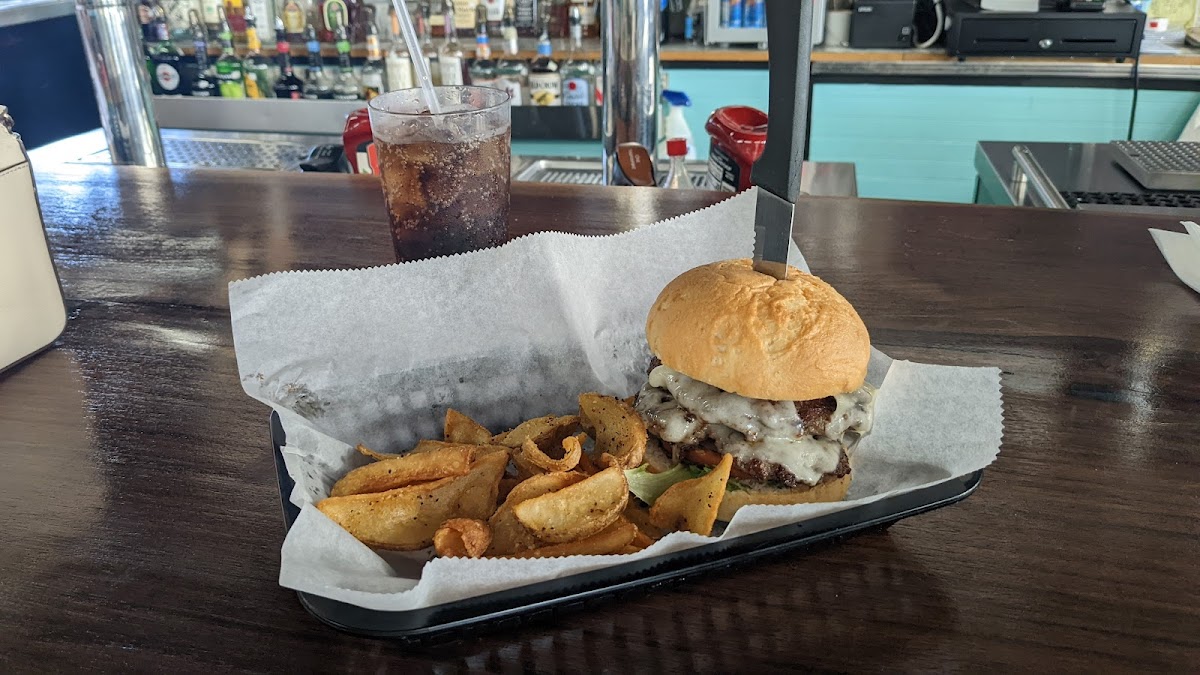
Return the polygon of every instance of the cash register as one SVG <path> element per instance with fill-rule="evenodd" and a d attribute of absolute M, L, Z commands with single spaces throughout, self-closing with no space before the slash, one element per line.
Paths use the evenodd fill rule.
<path fill-rule="evenodd" d="M 949 21 L 945 42 L 947 54 L 963 59 L 969 56 L 1084 56 L 1122 58 L 1138 55 L 1146 15 L 1122 0 L 943 0 Z"/>

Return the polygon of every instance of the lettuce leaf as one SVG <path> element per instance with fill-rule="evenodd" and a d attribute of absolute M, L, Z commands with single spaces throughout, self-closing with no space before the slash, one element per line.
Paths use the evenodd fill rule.
<path fill-rule="evenodd" d="M 702 476 L 712 470 L 707 467 L 703 467 L 687 464 L 679 464 L 666 471 L 658 473 L 650 473 L 648 463 L 632 469 L 624 470 L 628 482 L 630 491 L 642 501 L 652 506 L 659 496 L 671 486 L 677 483 Z"/>
<path fill-rule="evenodd" d="M 666 471 L 658 473 L 649 473 L 649 464 L 644 464 L 633 469 L 624 470 L 628 482 L 630 491 L 642 501 L 651 506 L 671 485 L 693 478 L 697 475 L 687 465 L 679 464 Z"/>

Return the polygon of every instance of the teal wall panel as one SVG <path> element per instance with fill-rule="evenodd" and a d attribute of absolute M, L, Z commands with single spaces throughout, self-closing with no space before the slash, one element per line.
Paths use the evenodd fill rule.
<path fill-rule="evenodd" d="M 948 85 L 869 84 L 822 84 L 815 85 L 810 156 L 815 160 L 855 162 L 860 195 L 868 197 L 963 202 L 971 202 L 974 189 L 973 149 L 979 140 L 1018 141 L 1103 142 L 1126 137 L 1133 92 L 1123 89 Z M 767 109 L 767 74 L 765 70 L 727 70 L 669 69 L 668 86 L 688 93 L 694 104 L 684 112 L 702 158 L 707 156 L 708 142 L 703 126 L 712 109 L 726 105 L 747 105 Z M 1200 101 L 1200 92 L 1142 90 L 1139 95 L 1134 138 L 1142 140 L 1174 140 Z M 600 156 L 597 142 L 514 141 L 514 152 L 521 154 Z"/>

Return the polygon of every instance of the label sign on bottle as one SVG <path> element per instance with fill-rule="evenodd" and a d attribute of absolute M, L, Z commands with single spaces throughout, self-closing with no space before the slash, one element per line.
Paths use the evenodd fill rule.
<path fill-rule="evenodd" d="M 297 0 L 290 0 L 284 5 L 283 12 L 283 20 L 285 27 L 285 32 L 291 34 L 300 34 L 304 30 L 305 24 L 305 12 Z"/>
<path fill-rule="evenodd" d="M 729 192 L 738 192 L 741 174 L 741 166 L 721 147 L 714 142 L 710 148 L 707 171 L 709 187 Z"/>
<path fill-rule="evenodd" d="M 586 106 L 591 105 L 591 87 L 589 81 L 583 78 L 572 78 L 564 81 L 563 84 L 562 105 L 567 106 Z"/>
<path fill-rule="evenodd" d="M 562 82 L 558 74 L 550 73 L 543 74 L 535 73 L 529 75 L 530 104 L 538 106 L 561 106 Z"/>
<path fill-rule="evenodd" d="M 179 87 L 181 79 L 178 70 L 170 64 L 166 63 L 158 63 L 155 68 L 155 77 L 158 84 L 164 91 L 173 92 Z"/>
<path fill-rule="evenodd" d="M 440 74 L 440 84 L 444 86 L 459 86 L 464 84 L 462 73 L 462 61 L 460 57 L 454 56 L 450 56 L 443 54 L 438 58 L 438 67 Z"/>

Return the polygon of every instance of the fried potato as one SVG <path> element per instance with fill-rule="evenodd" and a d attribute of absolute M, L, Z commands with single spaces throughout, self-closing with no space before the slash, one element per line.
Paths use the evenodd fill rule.
<path fill-rule="evenodd" d="M 462 413 L 451 408 L 447 410 L 444 425 L 444 440 L 448 442 L 481 445 L 486 445 L 491 443 L 492 434 L 479 423 Z"/>
<path fill-rule="evenodd" d="M 518 552 L 510 557 L 521 558 L 537 558 L 558 557 L 574 555 L 602 555 L 622 553 L 634 538 L 637 528 L 630 523 L 618 520 L 599 532 L 585 538 L 541 547 L 530 550 Z"/>
<path fill-rule="evenodd" d="M 519 453 L 523 460 L 541 469 L 545 472 L 563 472 L 572 470 L 577 466 L 582 455 L 582 449 L 577 439 L 571 435 L 562 440 L 564 452 L 562 459 L 553 459 L 540 449 L 532 439 L 527 439 L 523 444 Z"/>
<path fill-rule="evenodd" d="M 537 547 L 540 543 L 534 535 L 517 519 L 512 510 L 512 506 L 526 500 L 564 488 L 584 480 L 585 476 L 571 472 L 536 475 L 511 487 L 505 501 L 488 521 L 491 528 L 493 537 L 487 555 L 504 555 Z"/>
<path fill-rule="evenodd" d="M 448 477 L 465 475 L 470 469 L 472 454 L 468 448 L 452 447 L 424 453 L 387 458 L 352 470 L 335 483 L 330 490 L 330 497 L 381 492 L 409 485 Z"/>
<path fill-rule="evenodd" d="M 507 468 L 508 454 L 492 452 L 476 457 L 469 472 L 460 479 L 462 491 L 456 505 L 456 514 L 462 517 L 486 520 L 495 513 L 497 506 L 499 484 Z"/>
<path fill-rule="evenodd" d="M 556 456 L 561 450 L 561 440 L 579 430 L 579 419 L 576 415 L 558 416 L 549 415 L 525 421 L 513 429 L 493 437 L 492 442 L 512 448 L 520 448 L 525 440 L 532 439 L 547 455 Z"/>
<path fill-rule="evenodd" d="M 662 537 L 665 533 L 663 529 L 655 525 L 651 521 L 649 508 L 637 499 L 630 499 L 622 515 L 626 519 L 635 524 L 640 532 L 652 540 L 656 540 Z"/>
<path fill-rule="evenodd" d="M 458 498 L 461 494 L 460 477 L 451 477 L 431 482 L 412 485 L 382 492 L 328 498 L 316 503 L 317 508 L 366 545 L 377 548 L 396 550 L 414 550 L 429 546 L 436 530 L 443 522 L 458 515 L 455 511 Z"/>
<path fill-rule="evenodd" d="M 587 440 L 588 436 L 584 433 L 580 433 L 572 436 L 580 446 L 581 450 L 581 454 L 579 462 L 575 468 L 576 471 L 589 475 L 595 474 L 602 469 L 595 464 L 595 462 L 588 452 L 582 451 L 583 443 Z M 567 441 L 564 438 L 564 448 Z"/>
<path fill-rule="evenodd" d="M 650 509 L 651 523 L 666 530 L 684 530 L 707 536 L 711 534 L 726 487 L 733 462 L 733 455 L 723 454 L 719 464 L 710 472 L 698 478 L 682 481 L 671 486 L 658 498 Z"/>
<path fill-rule="evenodd" d="M 368 447 L 362 444 L 358 444 L 355 449 L 360 453 L 377 461 L 401 457 L 405 455 L 391 453 L 384 453 L 375 451 Z"/>
<path fill-rule="evenodd" d="M 648 547 L 656 541 L 649 536 L 639 528 L 630 545 L 640 550 Z"/>
<path fill-rule="evenodd" d="M 498 498 L 501 502 L 506 500 L 514 487 L 524 480 L 516 477 L 506 477 L 501 478 L 499 485 Z"/>
<path fill-rule="evenodd" d="M 580 419 L 583 427 L 595 440 L 595 453 L 600 459 L 600 465 L 630 469 L 635 468 L 643 463 L 647 441 L 647 430 L 639 414 L 624 401 L 595 393 L 586 393 L 579 396 Z"/>
<path fill-rule="evenodd" d="M 499 482 L 507 464 L 507 456 L 493 453 L 475 461 L 465 475 L 411 485 L 382 492 L 330 497 L 316 503 L 317 508 L 365 544 L 376 548 L 396 550 L 413 550 L 427 547 L 433 543 L 433 535 L 441 524 L 453 518 L 487 519 L 494 513 Z"/>
<path fill-rule="evenodd" d="M 592 536 L 606 528 L 619 518 L 628 501 L 628 485 L 623 470 L 617 467 L 611 467 L 570 486 L 513 504 L 512 508 L 517 520 L 541 540 L 550 543 L 562 543 Z"/>
<path fill-rule="evenodd" d="M 635 545 L 628 545 L 615 552 L 618 554 L 634 554 L 639 552 L 644 549 L 639 548 Z"/>
<path fill-rule="evenodd" d="M 492 536 L 491 530 L 487 523 L 481 520 L 465 518 L 457 518 L 448 520 L 441 525 L 435 533 L 433 539 L 436 554 L 443 557 L 459 557 L 478 558 L 486 551 L 491 542 Z"/>

